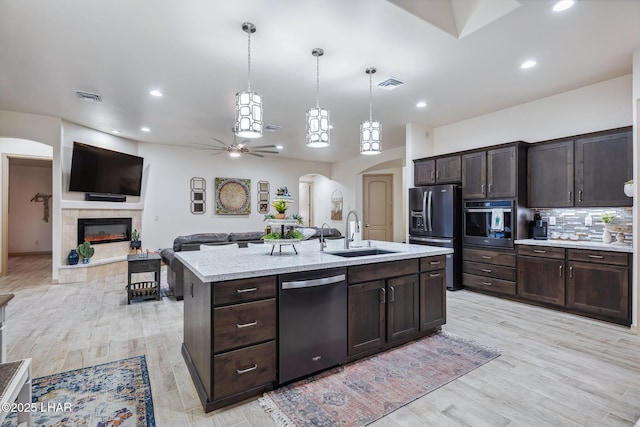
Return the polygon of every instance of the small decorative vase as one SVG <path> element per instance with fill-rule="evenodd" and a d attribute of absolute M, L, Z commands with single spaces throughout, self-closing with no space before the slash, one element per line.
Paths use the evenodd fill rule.
<path fill-rule="evenodd" d="M 82 263 L 84 264 L 88 264 L 90 259 L 91 258 L 83 258 L 83 259 Z"/>
<path fill-rule="evenodd" d="M 629 197 L 633 197 L 634 189 L 634 184 L 625 184 L 624 187 L 624 191 L 625 195 Z"/>
<path fill-rule="evenodd" d="M 68 257 L 68 264 L 70 265 L 74 265 L 78 264 L 79 259 L 79 255 L 77 251 L 78 250 L 72 249 L 69 254 Z"/>
<path fill-rule="evenodd" d="M 613 239 L 611 234 L 609 230 L 605 227 L 602 235 L 603 243 L 608 244 L 612 243 Z"/>
<path fill-rule="evenodd" d="M 276 215 L 275 213 L 275 218 L 278 219 L 284 219 L 286 218 L 286 214 L 284 213 L 277 213 Z"/>
<path fill-rule="evenodd" d="M 135 241 L 130 241 L 130 247 L 133 249 L 137 249 L 141 248 L 141 241 L 139 240 Z"/>

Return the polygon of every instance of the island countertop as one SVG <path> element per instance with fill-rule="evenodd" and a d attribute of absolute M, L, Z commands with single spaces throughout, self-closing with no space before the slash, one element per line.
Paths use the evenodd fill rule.
<path fill-rule="evenodd" d="M 177 252 L 176 256 L 203 282 L 213 282 L 323 269 L 338 267 L 344 267 L 441 255 L 453 253 L 452 249 L 448 248 L 391 242 L 372 241 L 372 247 L 396 252 L 371 256 L 341 257 L 329 253 L 343 250 L 344 239 L 327 240 L 327 247 L 323 253 L 319 249 L 319 242 L 315 240 L 296 243 L 297 255 L 290 245 L 282 246 L 280 253 L 277 244 L 271 256 L 272 244 L 265 244 L 251 245 L 246 248 L 241 248 Z M 354 248 L 352 250 L 365 249 L 365 247 Z"/>

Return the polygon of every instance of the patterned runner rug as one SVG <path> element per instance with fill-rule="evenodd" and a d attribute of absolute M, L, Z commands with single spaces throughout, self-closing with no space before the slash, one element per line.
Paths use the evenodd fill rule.
<path fill-rule="evenodd" d="M 499 356 L 499 351 L 483 346 L 471 341 L 443 332 L 388 351 L 317 375 L 269 392 L 259 399 L 260 404 L 273 418 L 279 426 L 364 426 L 448 383 Z"/>
<path fill-rule="evenodd" d="M 57 426 L 136 427 L 155 427 L 155 419 L 149 379 L 145 355 L 37 378 L 32 380 L 32 420 L 34 426 Z M 3 422 L 2 427 L 17 426 L 17 417 L 14 412 Z"/>

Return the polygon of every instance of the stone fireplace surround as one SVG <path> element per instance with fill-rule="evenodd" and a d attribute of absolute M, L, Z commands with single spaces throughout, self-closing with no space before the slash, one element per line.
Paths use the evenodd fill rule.
<path fill-rule="evenodd" d="M 76 249 L 78 245 L 78 218 L 131 218 L 131 228 L 141 230 L 142 213 L 141 209 L 105 209 L 83 208 L 62 208 L 61 258 L 59 265 L 58 283 L 67 283 L 92 280 L 121 274 L 124 280 L 127 270 L 126 257 L 130 249 L 129 240 L 95 245 L 95 253 L 88 264 L 79 264 L 72 266 L 68 265 L 67 257 L 71 249 Z"/>

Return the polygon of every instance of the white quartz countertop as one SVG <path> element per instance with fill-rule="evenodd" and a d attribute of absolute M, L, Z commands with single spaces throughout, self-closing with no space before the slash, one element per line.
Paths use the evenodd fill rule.
<path fill-rule="evenodd" d="M 251 245 L 247 248 L 239 248 L 177 252 L 176 256 L 203 282 L 212 282 L 306 271 L 409 259 L 454 253 L 452 249 L 448 248 L 391 242 L 372 241 L 372 247 L 398 252 L 371 256 L 341 257 L 329 253 L 344 250 L 344 239 L 327 240 L 327 247 L 324 252 L 320 252 L 318 239 L 296 243 L 297 255 L 290 245 L 283 245 L 280 252 L 277 244 L 271 256 L 269 254 L 273 245 L 267 244 Z M 364 247 L 358 247 L 351 250 L 368 249 Z"/>
<path fill-rule="evenodd" d="M 629 245 L 607 244 L 600 242 L 581 241 L 550 239 L 546 240 L 526 239 L 513 241 L 515 244 L 526 245 L 542 246 L 566 248 L 577 249 L 583 249 L 600 250 L 618 252 L 633 253 L 633 248 Z"/>

